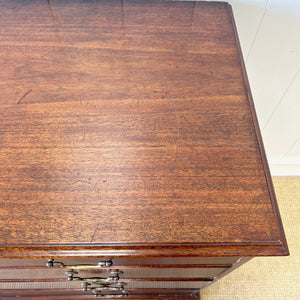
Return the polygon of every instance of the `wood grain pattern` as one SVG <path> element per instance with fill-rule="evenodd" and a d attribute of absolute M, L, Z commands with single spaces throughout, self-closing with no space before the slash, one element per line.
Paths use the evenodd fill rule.
<path fill-rule="evenodd" d="M 0 20 L 0 86 L 0 189 L 1 193 L 0 220 L 0 257 L 30 257 L 116 255 L 158 256 L 187 255 L 235 256 L 252 255 L 286 255 L 288 252 L 250 95 L 229 6 L 223 3 L 112 1 L 0 1 Z"/>

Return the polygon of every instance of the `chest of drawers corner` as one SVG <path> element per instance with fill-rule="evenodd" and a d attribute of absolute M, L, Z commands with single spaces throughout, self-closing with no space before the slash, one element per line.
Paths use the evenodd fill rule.
<path fill-rule="evenodd" d="M 0 299 L 82 299 L 107 298 L 149 299 L 199 299 L 201 290 L 255 256 L 289 255 L 278 208 L 230 5 L 222 2 L 164 1 L 27 1 L 1 1 L 0 22 L 2 30 L 0 36 L 0 210 Z"/>

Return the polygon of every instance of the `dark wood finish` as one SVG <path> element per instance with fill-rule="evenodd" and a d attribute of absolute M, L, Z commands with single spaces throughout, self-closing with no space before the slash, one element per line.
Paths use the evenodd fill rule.
<path fill-rule="evenodd" d="M 269 254 L 273 247 L 280 254 L 286 254 L 281 223 L 271 196 L 273 192 L 269 181 L 253 111 L 234 32 L 229 6 L 223 3 L 163 2 L 156 3 L 105 1 L 84 4 L 78 1 L 40 2 L 2 1 L 1 20 L 1 74 L 3 86 L 1 97 L 1 140 L 0 165 L 2 202 L 0 243 L 6 247 L 22 244 L 22 253 L 34 245 L 78 245 L 83 250 L 85 245 L 127 245 L 168 244 L 185 246 L 191 244 L 220 246 L 224 244 L 253 247 L 252 253 L 239 251 L 238 255 L 256 254 L 262 243 L 269 246 L 257 254 Z M 210 255 L 221 255 L 210 248 Z M 180 12 L 180 18 L 172 17 Z"/>
<path fill-rule="evenodd" d="M 201 283 L 196 290 L 228 273 L 250 257 L 262 255 L 289 255 L 259 128 L 231 9 L 227 3 L 120 0 L 88 1 L 73 0 L 55 1 L 41 1 L 1 0 L 0 5 L 0 85 L 0 266 L 5 274 L 7 268 L 26 271 L 26 267 L 43 271 L 47 260 L 53 258 L 66 264 L 89 264 L 102 259 L 113 259 L 112 269 L 128 266 L 128 274 L 124 277 L 132 289 L 177 288 L 196 288 L 185 284 Z M 143 269 L 172 268 L 175 275 L 165 279 L 166 285 L 161 287 L 159 277 L 141 278 L 130 278 L 130 272 L 139 272 Z M 195 269 L 200 264 L 206 268 L 207 275 L 214 268 L 223 268 L 212 277 L 199 275 L 198 282 L 184 273 L 189 268 Z M 24 276 L 24 282 L 35 283 L 32 275 Z M 183 278 L 176 286 L 171 286 L 172 280 Z M 30 292 L 20 292 L 23 297 L 30 297 Z"/>

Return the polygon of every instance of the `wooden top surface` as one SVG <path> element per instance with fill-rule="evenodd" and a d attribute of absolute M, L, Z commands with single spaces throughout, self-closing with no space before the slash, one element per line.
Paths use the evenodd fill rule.
<path fill-rule="evenodd" d="M 169 249 L 192 248 L 200 255 L 278 255 L 287 253 L 286 244 L 259 132 L 238 43 L 230 6 L 224 3 L 109 1 L 20 1 L 0 1 L 0 197 L 0 257 L 21 249 L 59 249 L 73 245 L 73 249 L 100 249 L 105 246 L 115 249 L 164 245 Z"/>

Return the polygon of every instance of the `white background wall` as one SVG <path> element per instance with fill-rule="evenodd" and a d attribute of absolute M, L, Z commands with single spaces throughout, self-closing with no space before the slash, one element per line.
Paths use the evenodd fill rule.
<path fill-rule="evenodd" d="M 227 0 L 232 6 L 239 35 L 248 75 L 266 151 L 272 175 L 300 175 L 300 0 Z"/>

